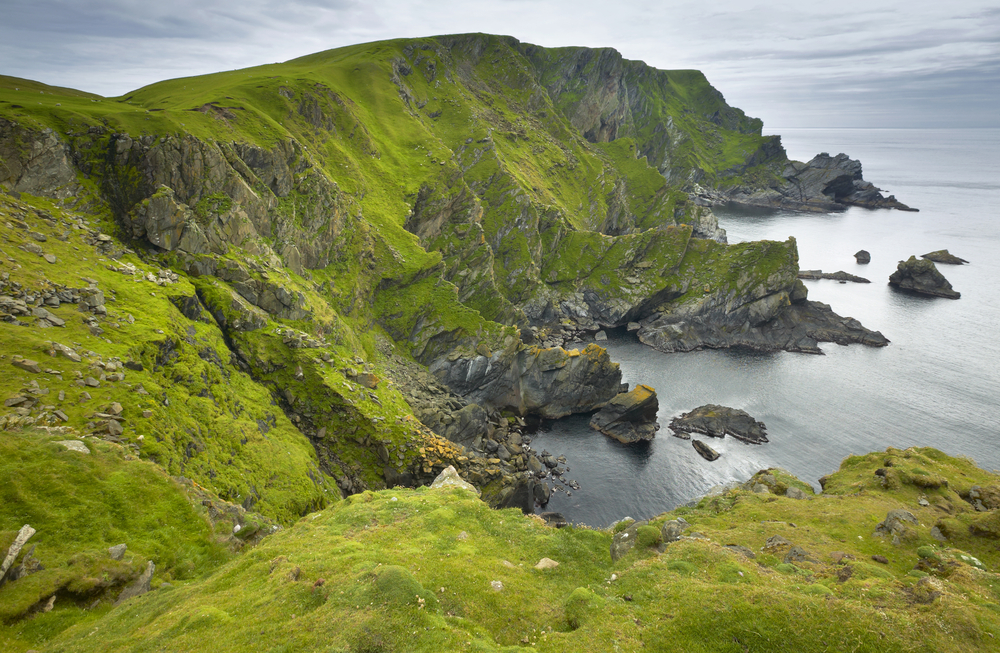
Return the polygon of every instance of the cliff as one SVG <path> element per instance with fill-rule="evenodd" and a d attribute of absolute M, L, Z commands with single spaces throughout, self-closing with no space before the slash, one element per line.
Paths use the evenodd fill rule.
<path fill-rule="evenodd" d="M 524 416 L 556 417 L 599 410 L 622 391 L 620 371 L 602 348 L 539 347 L 533 334 L 588 331 L 639 321 L 643 339 L 665 350 L 741 345 L 811 351 L 821 339 L 885 344 L 855 322 L 804 300 L 794 240 L 728 245 L 710 210 L 692 193 L 696 182 L 723 185 L 728 170 L 780 155 L 755 122 L 729 106 L 699 73 L 656 71 L 606 50 L 546 50 L 504 37 L 465 35 L 359 45 L 278 64 L 153 84 L 119 99 L 0 77 L 0 396 L 5 404 L 0 423 L 19 470 L 55 455 L 115 455 L 160 471 L 149 487 L 174 502 L 174 480 L 207 512 L 212 524 L 169 531 L 205 556 L 188 562 L 145 544 L 162 578 L 186 578 L 220 555 L 213 533 L 236 549 L 244 539 L 339 504 L 344 498 L 399 486 L 424 487 L 450 465 L 478 488 L 486 505 L 530 512 L 545 502 L 557 475 L 523 436 Z M 17 604 L 34 611 L 33 600 L 67 592 L 82 600 L 135 580 L 141 561 L 108 567 L 91 555 L 75 576 L 73 553 L 65 553 L 41 592 Z M 38 512 L 39 488 L 6 497 L 3 532 Z M 169 509 L 127 491 L 104 521 L 112 534 L 148 501 L 155 515 Z M 103 492 L 116 497 L 124 471 L 107 472 L 105 463 Z M 804 308 L 820 328 L 803 327 Z M 59 531 L 60 551 L 73 536 Z"/>

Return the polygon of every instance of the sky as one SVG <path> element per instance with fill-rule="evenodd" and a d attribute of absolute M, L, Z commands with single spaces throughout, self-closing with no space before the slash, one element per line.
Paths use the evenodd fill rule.
<path fill-rule="evenodd" d="M 765 134 L 775 127 L 846 127 L 905 128 L 1000 127 L 1000 2 L 996 0 L 839 0 L 835 2 L 768 0 L 617 0 L 366 0 L 0 0 L 0 73 L 115 97 L 155 81 L 282 61 L 331 48 L 384 39 L 470 32 L 505 34 L 536 45 L 608 47 L 661 69 L 700 69 L 731 104 L 765 121 Z"/>

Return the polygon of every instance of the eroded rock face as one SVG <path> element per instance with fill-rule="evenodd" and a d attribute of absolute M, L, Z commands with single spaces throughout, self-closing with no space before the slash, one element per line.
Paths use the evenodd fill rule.
<path fill-rule="evenodd" d="M 0 119 L 0 173 L 0 186 L 14 192 L 22 192 L 59 199 L 64 199 L 75 195 L 79 189 L 76 179 L 76 171 L 72 165 L 69 146 L 61 140 L 52 129 L 46 129 L 41 132 L 30 132 L 17 123 Z M 25 148 L 22 143 L 29 144 Z"/>
<path fill-rule="evenodd" d="M 747 192 L 739 188 L 731 193 L 711 197 L 714 201 L 727 200 L 752 205 L 822 212 L 843 211 L 849 206 L 862 206 L 868 208 L 891 208 L 907 211 L 917 211 L 898 201 L 893 195 L 885 197 L 875 185 L 863 179 L 861 162 L 843 153 L 831 157 L 828 153 L 820 153 L 808 162 L 787 161 L 781 176 L 784 182 L 777 187 Z"/>
<path fill-rule="evenodd" d="M 922 294 L 953 299 L 957 299 L 961 296 L 959 292 L 955 291 L 947 280 L 937 269 L 932 261 L 911 256 L 907 261 L 900 261 L 896 270 L 889 278 L 889 284 L 900 289 Z"/>
<path fill-rule="evenodd" d="M 653 439 L 659 426 L 656 422 L 658 403 L 655 390 L 648 386 L 640 384 L 633 390 L 616 396 L 603 408 L 594 415 L 590 422 L 591 427 L 623 443 L 628 443 Z"/>
<path fill-rule="evenodd" d="M 429 366 L 431 372 L 455 393 L 488 409 L 509 408 L 521 414 L 533 414 L 547 418 L 556 418 L 600 408 L 617 395 L 621 384 L 621 372 L 617 363 L 612 362 L 606 350 L 594 343 L 581 350 L 574 349 L 526 347 L 513 353 L 497 352 L 488 357 L 481 355 L 474 358 L 438 359 Z"/>

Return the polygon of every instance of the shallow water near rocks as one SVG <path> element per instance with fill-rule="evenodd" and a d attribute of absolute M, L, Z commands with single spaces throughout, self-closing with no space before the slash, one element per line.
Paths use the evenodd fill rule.
<path fill-rule="evenodd" d="M 844 457 L 892 447 L 933 446 L 953 455 L 967 455 L 987 470 L 1000 468 L 1000 162 L 1000 130 L 778 130 L 791 159 L 807 160 L 820 151 L 843 152 L 862 161 L 865 177 L 920 213 L 853 208 L 837 215 L 753 210 L 740 207 L 715 210 L 731 242 L 797 237 L 801 269 L 841 270 L 870 279 L 870 284 L 806 281 L 810 298 L 829 303 L 838 314 L 857 318 L 869 328 L 881 331 L 892 343 L 884 349 L 823 344 L 824 356 L 727 350 L 661 354 L 623 333 L 611 333 L 606 347 L 621 367 L 624 382 L 649 384 L 658 391 L 660 430 L 653 442 L 625 446 L 588 428 L 589 416 L 574 416 L 543 425 L 530 446 L 566 456 L 570 478 L 580 482 L 581 489 L 555 493 L 545 510 L 561 511 L 569 521 L 602 527 L 624 517 L 648 518 L 702 495 L 714 485 L 747 478 L 760 468 L 783 467 L 818 489 L 818 477 L 835 471 Z M 701 438 L 722 455 L 715 463 L 702 460 L 689 442 L 671 436 L 667 426 L 672 417 L 709 402 L 743 409 L 767 425 L 769 444 L 750 445 L 731 439 Z M 965 266 L 937 265 L 962 296 L 959 301 L 898 293 L 886 284 L 899 260 L 943 248 L 971 262 Z M 852 255 L 861 248 L 871 252 L 871 264 L 858 265 Z"/>

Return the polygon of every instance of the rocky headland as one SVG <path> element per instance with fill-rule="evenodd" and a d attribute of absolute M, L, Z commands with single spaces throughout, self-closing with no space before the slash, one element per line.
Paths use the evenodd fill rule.
<path fill-rule="evenodd" d="M 902 290 L 918 294 L 955 299 L 960 298 L 961 294 L 953 289 L 951 285 L 931 260 L 921 259 L 911 256 L 908 260 L 899 262 L 897 270 L 890 275 L 888 284 Z"/>

